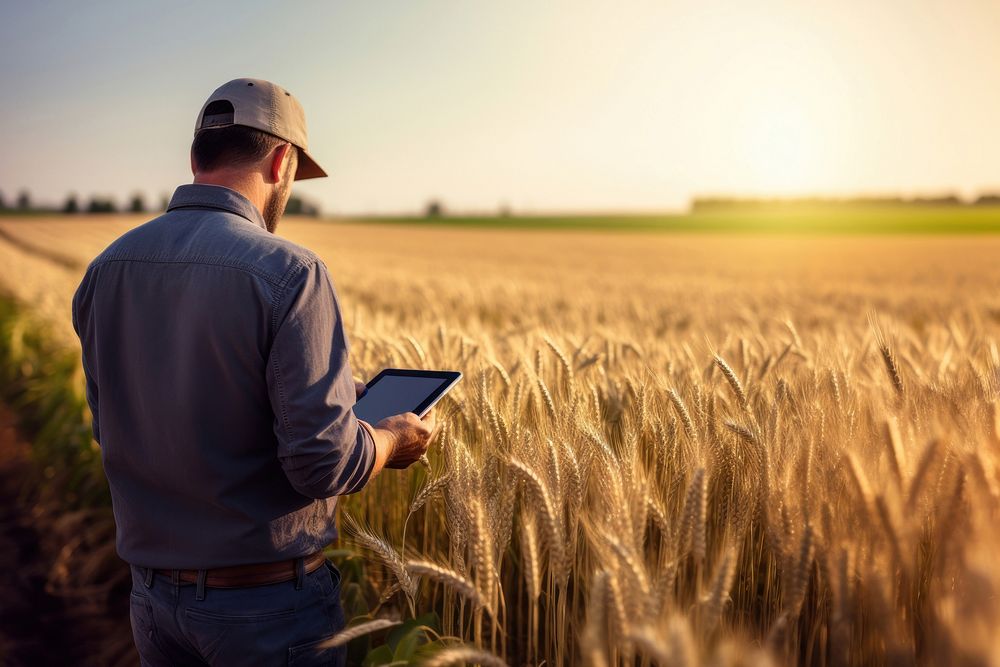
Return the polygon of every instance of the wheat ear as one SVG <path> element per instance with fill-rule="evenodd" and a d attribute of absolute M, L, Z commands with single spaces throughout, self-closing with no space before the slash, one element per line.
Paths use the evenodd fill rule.
<path fill-rule="evenodd" d="M 364 526 L 352 515 L 344 513 L 345 525 L 349 530 L 357 543 L 371 551 L 396 577 L 401 587 L 408 595 L 412 597 L 414 590 L 413 582 L 405 568 L 402 558 L 395 548 L 384 539 L 375 534 L 368 528 Z"/>
<path fill-rule="evenodd" d="M 528 596 L 533 602 L 539 599 L 541 591 L 541 578 L 537 531 L 534 514 L 530 512 L 522 512 L 523 517 L 521 527 L 521 543 L 522 554 L 525 564 L 523 568 L 528 589 Z"/>
<path fill-rule="evenodd" d="M 573 371 L 573 367 L 568 358 L 561 348 L 547 335 L 543 335 L 543 340 L 558 358 L 562 367 L 563 372 L 566 377 L 568 386 L 572 387 L 574 378 Z"/>
<path fill-rule="evenodd" d="M 416 560 L 410 560 L 405 564 L 406 569 L 412 574 L 424 576 L 450 587 L 478 607 L 485 607 L 489 610 L 489 606 L 480 594 L 474 583 L 455 570 L 428 561 Z"/>
<path fill-rule="evenodd" d="M 555 574 L 561 578 L 566 572 L 566 549 L 561 527 L 560 514 L 547 487 L 541 478 L 536 472 L 520 461 L 512 458 L 510 462 L 511 467 L 527 482 L 528 486 L 542 506 L 542 518 L 546 530 L 550 559 L 550 566 Z"/>
<path fill-rule="evenodd" d="M 473 663 L 485 667 L 508 667 L 507 663 L 495 655 L 474 647 L 460 646 L 445 649 L 436 653 L 426 661 L 422 663 L 424 667 L 447 667 L 452 665 Z"/>
<path fill-rule="evenodd" d="M 883 359 L 884 364 L 897 393 L 901 398 L 905 393 L 905 389 L 897 361 L 891 349 L 888 344 L 874 312 L 869 312 L 869 322 L 874 334 L 878 347 Z"/>
<path fill-rule="evenodd" d="M 715 362 L 722 372 L 738 399 L 741 406 L 745 409 L 749 406 L 747 395 L 742 384 L 734 371 L 719 355 L 714 355 Z"/>
<path fill-rule="evenodd" d="M 537 385 L 541 394 L 548 413 L 553 421 L 557 421 L 557 412 L 551 395 L 543 379 L 539 376 L 537 379 Z"/>
<path fill-rule="evenodd" d="M 705 470 L 702 466 L 695 471 L 688 488 L 682 518 L 683 541 L 679 546 L 683 549 L 690 547 L 692 553 L 696 560 L 704 559 L 706 548 L 705 521 L 707 509 L 707 486 L 705 482 Z"/>
<path fill-rule="evenodd" d="M 488 525 L 486 512 L 480 499 L 475 497 L 471 502 L 474 532 L 473 547 L 473 556 L 476 572 L 476 579 L 481 591 L 487 600 L 493 599 L 494 591 L 496 584 L 496 576 L 493 558 L 493 537 Z"/>
<path fill-rule="evenodd" d="M 450 479 L 452 473 L 446 473 L 425 485 L 418 493 L 411 504 L 409 509 L 409 513 L 413 513 L 417 511 L 446 486 Z"/>
<path fill-rule="evenodd" d="M 667 392 L 668 397 L 678 413 L 681 419 L 685 432 L 692 443 L 697 445 L 698 437 L 692 418 L 688 409 L 676 390 L 671 388 Z"/>
<path fill-rule="evenodd" d="M 370 621 L 346 628 L 329 639 L 319 644 L 317 648 L 327 648 L 340 646 L 348 643 L 354 639 L 381 630 L 398 625 L 402 622 L 385 619 L 376 619 Z"/>
<path fill-rule="evenodd" d="M 790 582 L 787 606 L 792 616 L 797 615 L 804 600 L 812 565 L 814 544 L 813 539 L 813 527 L 807 523 L 800 542 L 798 555 Z"/>
<path fill-rule="evenodd" d="M 736 568 L 736 553 L 734 547 L 729 547 L 725 552 L 723 559 L 716 571 L 709 593 L 701 602 L 706 631 L 713 629 L 718 622 L 720 618 L 732 584 Z"/>

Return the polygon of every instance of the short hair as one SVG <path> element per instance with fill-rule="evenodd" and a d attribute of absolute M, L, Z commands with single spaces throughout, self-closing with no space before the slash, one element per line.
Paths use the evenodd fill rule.
<path fill-rule="evenodd" d="M 285 142 L 283 139 L 248 126 L 229 124 L 222 126 L 204 127 L 196 132 L 191 149 L 196 168 L 205 171 L 211 171 L 228 164 L 254 164 L 263 159 L 275 148 Z M 225 110 L 211 108 L 218 103 L 214 102 L 205 111 L 206 117 Z"/>

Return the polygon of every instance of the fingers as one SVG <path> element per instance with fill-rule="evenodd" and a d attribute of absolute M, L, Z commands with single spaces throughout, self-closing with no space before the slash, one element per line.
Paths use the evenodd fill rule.
<path fill-rule="evenodd" d="M 396 447 L 390 459 L 386 464 L 387 468 L 403 469 L 408 467 L 420 458 L 428 449 L 434 438 L 443 426 L 443 422 L 439 422 L 433 412 L 430 411 L 422 418 L 412 411 L 385 418 L 376 426 L 392 430 L 399 434 Z"/>
<path fill-rule="evenodd" d="M 432 443 L 443 428 L 443 422 L 437 422 L 432 429 L 430 434 L 428 438 L 428 446 Z"/>

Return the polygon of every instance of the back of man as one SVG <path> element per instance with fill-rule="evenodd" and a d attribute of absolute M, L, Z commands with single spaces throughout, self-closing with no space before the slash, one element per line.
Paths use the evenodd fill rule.
<path fill-rule="evenodd" d="M 335 497 L 358 491 L 384 467 L 405 468 L 427 450 L 435 420 L 406 412 L 370 426 L 354 417 L 356 393 L 339 303 L 326 264 L 310 250 L 273 235 L 295 179 L 326 175 L 306 151 L 304 114 L 291 94 L 265 80 L 237 79 L 217 89 L 199 113 L 191 154 L 195 183 L 178 187 L 164 214 L 122 235 L 91 262 L 73 298 L 73 324 L 81 340 L 88 401 L 112 496 L 119 555 L 130 564 L 133 578 L 130 619 L 143 665 L 214 664 L 342 664 L 343 649 L 319 650 L 320 643 L 344 626 L 337 570 L 321 550 L 335 538 Z"/>
<path fill-rule="evenodd" d="M 313 253 L 267 232 L 257 212 L 236 193 L 220 186 L 193 184 L 179 187 L 165 214 L 123 235 L 93 261 L 83 280 L 77 300 L 88 359 L 94 360 L 101 405 L 126 408 L 102 411 L 99 427 L 103 458 L 119 523 L 118 550 L 124 560 L 156 568 L 211 568 L 310 555 L 333 540 L 336 496 L 357 491 L 366 483 L 374 460 L 371 442 L 346 405 L 354 403 L 354 386 L 348 362 L 348 345 L 335 299 L 324 288 L 329 284 L 325 265 Z M 288 410 L 282 388 L 283 355 L 301 355 L 302 332 L 286 321 L 290 312 L 299 318 L 320 319 L 296 305 L 295 299 L 333 309 L 334 330 L 322 332 L 325 344 L 314 364 L 312 382 L 320 393 L 309 408 L 326 411 L 315 418 L 350 447 L 345 449 L 339 483 L 330 489 L 310 488 L 308 479 L 298 480 L 298 491 L 281 466 L 281 458 L 308 455 L 299 450 L 282 451 L 278 443 L 273 409 Z"/>

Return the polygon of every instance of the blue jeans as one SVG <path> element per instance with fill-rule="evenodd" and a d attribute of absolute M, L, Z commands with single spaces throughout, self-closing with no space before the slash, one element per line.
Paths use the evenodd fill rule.
<path fill-rule="evenodd" d="M 345 623 L 340 597 L 340 572 L 327 560 L 325 565 L 297 580 L 273 584 L 240 588 L 202 588 L 203 599 L 199 599 L 198 587 L 195 583 L 175 582 L 172 576 L 160 574 L 147 575 L 146 568 L 131 566 L 133 583 L 130 598 L 130 621 L 142 666 L 193 665 L 296 665 L 300 666 L 329 665 L 343 666 L 346 658 L 346 647 L 318 649 L 317 645 L 342 629 Z"/>

